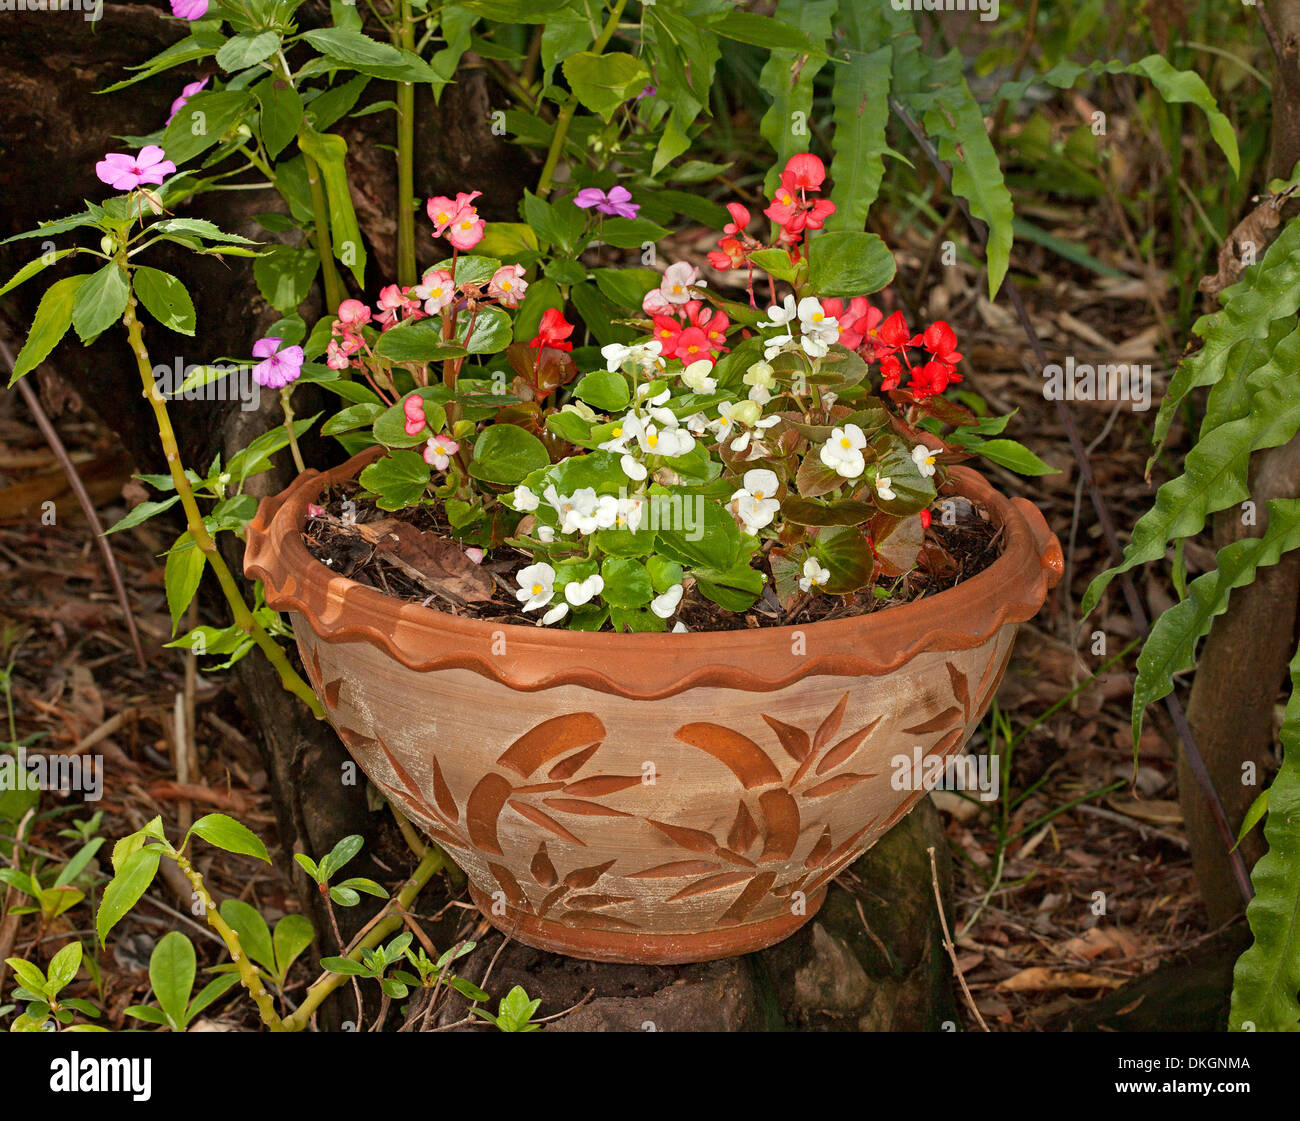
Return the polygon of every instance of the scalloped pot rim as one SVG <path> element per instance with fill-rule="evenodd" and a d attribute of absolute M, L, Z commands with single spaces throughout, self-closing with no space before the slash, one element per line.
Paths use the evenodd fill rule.
<path fill-rule="evenodd" d="M 955 466 L 943 492 L 964 496 L 987 506 L 995 523 L 1005 528 L 1004 551 L 992 565 L 955 587 L 922 600 L 870 614 L 809 624 L 738 631 L 621 634 L 546 628 L 461 617 L 398 599 L 335 573 L 310 555 L 301 537 L 309 506 L 326 488 L 352 478 L 384 450 L 374 446 L 328 472 L 306 471 L 280 494 L 262 499 L 248 530 L 244 574 L 264 581 L 267 605 L 301 615 L 320 638 L 331 643 L 366 641 L 415 671 L 465 668 L 525 693 L 571 683 L 631 699 L 660 699 L 694 687 L 714 686 L 759 692 L 774 691 L 811 675 L 854 676 L 887 674 L 923 651 L 972 649 L 1004 626 L 1032 618 L 1063 573 L 1062 549 L 1036 507 L 1024 498 L 1007 499 L 974 470 Z M 803 653 L 796 652 L 795 632 L 804 632 Z"/>

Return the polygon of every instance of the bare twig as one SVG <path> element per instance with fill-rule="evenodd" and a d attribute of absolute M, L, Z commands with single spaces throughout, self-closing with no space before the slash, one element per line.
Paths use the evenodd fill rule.
<path fill-rule="evenodd" d="M 950 958 L 957 979 L 971 1011 L 982 1030 L 986 1033 L 990 1030 L 976 1005 L 959 964 L 947 923 L 939 881 L 934 846 L 928 846 L 927 850 L 930 862 L 935 899 L 943 936 L 943 945 Z"/>

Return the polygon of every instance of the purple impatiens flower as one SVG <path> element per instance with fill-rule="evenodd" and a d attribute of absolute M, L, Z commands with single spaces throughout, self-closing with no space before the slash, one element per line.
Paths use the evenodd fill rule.
<path fill-rule="evenodd" d="M 631 195 L 624 187 L 616 185 L 608 192 L 593 187 L 580 190 L 573 200 L 575 205 L 583 209 L 596 208 L 600 213 L 628 218 L 635 218 L 639 209 L 639 204 L 631 203 Z"/>
<path fill-rule="evenodd" d="M 161 184 L 167 176 L 177 170 L 174 163 L 166 158 L 163 149 L 155 145 L 147 145 L 136 156 L 120 153 L 109 153 L 96 164 L 96 173 L 100 180 L 117 190 L 131 190 L 146 183 Z"/>
<path fill-rule="evenodd" d="M 201 19 L 207 13 L 209 6 L 209 0 L 170 0 L 172 12 L 174 16 L 190 21 Z"/>
<path fill-rule="evenodd" d="M 253 377 L 258 384 L 267 388 L 280 389 L 299 378 L 304 360 L 304 352 L 301 346 L 294 345 L 279 349 L 283 339 L 276 337 L 266 337 L 255 343 L 252 349 L 253 357 L 265 359 L 253 367 Z"/>
<path fill-rule="evenodd" d="M 172 103 L 169 115 L 166 120 L 165 124 L 170 124 L 177 114 L 187 103 L 191 97 L 205 88 L 209 79 L 205 77 L 199 81 L 186 84 L 179 95 Z"/>

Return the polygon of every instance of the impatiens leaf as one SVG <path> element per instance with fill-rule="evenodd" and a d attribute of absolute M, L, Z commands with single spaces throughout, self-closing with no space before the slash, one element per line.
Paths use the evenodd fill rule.
<path fill-rule="evenodd" d="M 202 838 L 210 844 L 232 853 L 252 856 L 269 864 L 270 858 L 264 843 L 244 825 L 225 814 L 215 813 L 206 815 L 197 820 L 191 828 L 191 833 Z"/>
<path fill-rule="evenodd" d="M 293 311 L 307 298 L 319 267 L 319 257 L 313 250 L 291 246 L 276 245 L 271 247 L 256 259 L 253 266 L 254 278 L 261 294 L 274 309 L 283 312 Z"/>
<path fill-rule="evenodd" d="M 90 278 L 87 273 L 56 281 L 44 294 L 38 306 L 27 340 L 17 357 L 9 385 L 13 384 L 40 364 L 64 336 L 72 322 L 75 299 L 78 289 Z"/>
<path fill-rule="evenodd" d="M 206 556 L 195 544 L 189 531 L 184 531 L 167 555 L 164 572 L 165 591 L 174 634 L 179 620 L 196 594 L 206 565 Z"/>
<path fill-rule="evenodd" d="M 64 257 L 78 251 L 74 249 L 66 249 L 47 253 L 23 266 L 9 281 L 0 288 L 0 296 L 2 296 Z"/>
<path fill-rule="evenodd" d="M 273 55 L 279 47 L 279 37 L 272 31 L 242 32 L 228 40 L 216 53 L 215 60 L 222 69 L 231 72 L 241 70 L 259 63 Z"/>
<path fill-rule="evenodd" d="M 624 52 L 611 52 L 604 54 L 584 51 L 566 58 L 562 65 L 563 74 L 578 101 L 586 108 L 600 115 L 606 123 L 610 121 L 614 111 L 624 102 L 635 96 L 648 84 L 650 76 L 643 62 L 632 55 Z"/>
<path fill-rule="evenodd" d="M 173 275 L 151 267 L 137 266 L 133 274 L 134 289 L 145 309 L 166 329 L 193 336 L 195 329 L 195 311 L 191 298 L 183 283 Z"/>
<path fill-rule="evenodd" d="M 493 424 L 485 429 L 476 442 L 468 471 L 474 477 L 489 482 L 513 485 L 521 482 L 533 472 L 551 462 L 544 444 L 535 436 L 516 425 L 506 424 Z"/>
<path fill-rule="evenodd" d="M 196 972 L 196 954 L 192 943 L 184 933 L 174 930 L 166 933 L 157 943 L 150 958 L 149 975 L 155 996 L 172 1030 L 183 1031 L 188 1023 L 186 1012 Z"/>
<path fill-rule="evenodd" d="M 72 312 L 72 325 L 83 342 L 88 344 L 108 327 L 121 318 L 126 308 L 129 295 L 129 287 L 125 270 L 113 260 L 91 276 L 76 289 Z"/>
<path fill-rule="evenodd" d="M 168 158 L 178 166 L 188 161 L 219 142 L 238 125 L 253 103 L 252 94 L 246 90 L 200 91 L 180 108 L 166 129 L 159 143 Z"/>
<path fill-rule="evenodd" d="M 134 905 L 148 888 L 156 873 L 163 850 L 158 846 L 152 845 L 138 848 L 123 860 L 114 877 L 104 891 L 96 918 L 96 931 L 102 945 L 110 930 Z"/>
<path fill-rule="evenodd" d="M 300 95 L 293 86 L 280 77 L 269 77 L 253 87 L 260 109 L 260 129 L 263 143 L 271 159 L 276 159 L 297 134 L 303 117 L 303 103 Z M 314 118 L 317 130 L 329 126 L 320 124 L 318 118 Z M 319 103 L 320 97 L 312 105 Z"/>

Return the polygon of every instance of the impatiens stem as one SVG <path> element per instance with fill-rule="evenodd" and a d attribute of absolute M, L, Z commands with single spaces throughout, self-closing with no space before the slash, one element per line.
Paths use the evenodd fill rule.
<path fill-rule="evenodd" d="M 413 202 L 414 196 L 414 110 L 415 91 L 413 82 L 398 82 L 396 86 L 398 179 L 397 184 L 397 278 L 400 286 L 409 287 L 416 283 L 415 235 Z M 409 0 L 399 0 L 397 11 L 398 24 L 394 34 L 395 45 L 402 49 L 414 51 L 415 29 Z"/>
<path fill-rule="evenodd" d="M 223 918 L 208 891 L 201 875 L 181 853 L 170 853 L 182 873 L 193 887 L 195 896 L 204 909 L 204 917 L 224 942 L 238 971 L 241 982 L 255 1003 L 263 1021 L 273 1032 L 285 1031 L 285 1025 L 276 1011 L 271 997 L 263 985 L 256 968 L 242 948 L 238 934 Z"/>
<path fill-rule="evenodd" d="M 316 162 L 304 153 L 304 161 L 313 205 L 316 247 L 321 266 L 327 309 L 331 314 L 336 313 L 339 306 L 346 297 L 345 289 L 334 262 L 329 223 L 329 214 L 319 168 Z"/>
<path fill-rule="evenodd" d="M 294 463 L 300 475 L 306 470 L 297 442 L 294 426 L 295 415 L 291 404 L 292 386 L 284 386 L 280 392 L 280 396 L 285 427 L 287 432 L 289 445 Z"/>
<path fill-rule="evenodd" d="M 570 126 L 576 111 L 577 103 L 575 99 L 569 101 L 561 110 L 557 118 L 551 144 L 538 182 L 537 195 L 543 199 L 549 194 Z M 591 53 L 598 55 L 602 53 L 614 35 L 626 4 L 627 0 L 617 0 L 601 33 L 592 46 Z"/>
<path fill-rule="evenodd" d="M 291 666 L 283 650 L 258 622 L 247 605 L 235 580 L 207 528 L 184 469 L 164 398 L 155 384 L 149 355 L 143 340 L 142 328 L 136 313 L 136 300 L 133 293 L 128 300 L 123 320 L 142 381 L 144 395 L 151 405 L 170 474 L 186 515 L 189 533 L 215 574 L 232 613 L 234 624 L 250 636 L 277 672 L 285 689 L 300 698 L 317 718 L 323 718 L 324 712 L 320 701 L 310 687 Z"/>
<path fill-rule="evenodd" d="M 430 842 L 417 868 L 387 908 L 388 913 L 373 925 L 369 931 L 346 956 L 350 960 L 360 962 L 362 950 L 375 948 L 405 923 L 400 912 L 409 911 L 416 898 L 434 875 L 443 870 L 448 863 L 441 848 Z M 331 973 L 322 977 L 307 990 L 303 1000 L 294 1013 L 283 1021 L 283 1030 L 298 1031 L 307 1026 L 313 1014 L 326 998 L 348 980 L 347 975 Z"/>

